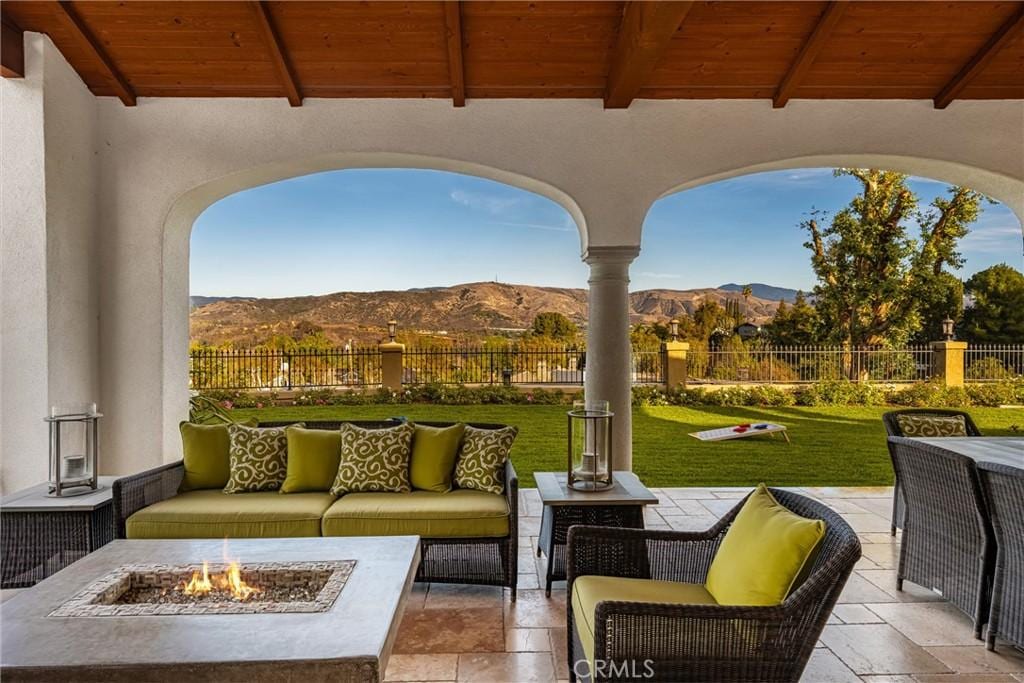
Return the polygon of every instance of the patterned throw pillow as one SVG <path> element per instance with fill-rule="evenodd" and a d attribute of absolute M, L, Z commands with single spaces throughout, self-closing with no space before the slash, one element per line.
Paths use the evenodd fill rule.
<path fill-rule="evenodd" d="M 964 417 L 960 415 L 945 416 L 941 415 L 917 414 L 905 414 L 896 416 L 903 437 L 959 437 L 968 436 Z"/>
<path fill-rule="evenodd" d="M 286 474 L 287 441 L 285 428 L 256 428 L 232 424 L 228 425 L 230 473 L 229 479 L 223 490 L 227 493 L 237 493 L 259 491 L 277 490 L 285 480 Z M 301 422 L 298 426 L 305 426 Z"/>
<path fill-rule="evenodd" d="M 462 446 L 455 472 L 455 483 L 460 488 L 477 490 L 500 494 L 504 491 L 504 467 L 514 440 L 518 432 L 517 428 L 513 426 L 496 429 L 481 429 L 466 426 Z"/>
<path fill-rule="evenodd" d="M 409 467 L 412 443 L 415 427 L 410 423 L 404 423 L 395 427 L 380 429 L 367 429 L 346 423 L 341 426 L 341 454 L 339 468 L 331 489 L 332 494 L 338 496 L 353 492 L 410 492 Z"/>

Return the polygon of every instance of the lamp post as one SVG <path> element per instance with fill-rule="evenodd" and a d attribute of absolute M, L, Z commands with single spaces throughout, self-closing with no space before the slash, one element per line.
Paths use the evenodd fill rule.
<path fill-rule="evenodd" d="M 397 328 L 397 320 L 392 319 L 387 322 L 387 328 L 389 337 L 391 342 L 394 342 L 395 340 Z"/>
<path fill-rule="evenodd" d="M 952 341 L 954 337 L 954 320 L 948 317 L 942 320 L 942 329 L 944 337 L 946 341 Z"/>
<path fill-rule="evenodd" d="M 671 340 L 673 341 L 677 341 L 678 337 L 679 322 L 676 318 L 669 321 Z"/>

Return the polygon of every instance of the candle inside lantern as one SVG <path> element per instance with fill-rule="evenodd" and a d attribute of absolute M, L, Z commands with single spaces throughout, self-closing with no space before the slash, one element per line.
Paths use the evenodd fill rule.
<path fill-rule="evenodd" d="M 83 455 L 69 455 L 63 457 L 63 466 L 64 478 L 69 479 L 76 479 L 86 477 L 86 457 Z"/>

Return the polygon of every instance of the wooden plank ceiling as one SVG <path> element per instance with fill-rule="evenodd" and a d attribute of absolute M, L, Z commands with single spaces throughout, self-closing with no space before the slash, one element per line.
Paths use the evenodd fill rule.
<path fill-rule="evenodd" d="M 4 76 L 17 76 L 20 66 L 11 46 L 21 30 L 47 33 L 96 96 L 117 96 L 129 106 L 139 97 L 285 97 L 296 106 L 306 97 L 409 97 L 450 98 L 457 107 L 474 98 L 601 98 L 609 108 L 627 107 L 634 98 L 770 98 L 778 108 L 793 99 L 933 99 L 938 108 L 958 99 L 1024 99 L 1024 2 L 610 2 L 334 2 L 24 1 L 8 0 L 1 3 L 4 26 Z"/>

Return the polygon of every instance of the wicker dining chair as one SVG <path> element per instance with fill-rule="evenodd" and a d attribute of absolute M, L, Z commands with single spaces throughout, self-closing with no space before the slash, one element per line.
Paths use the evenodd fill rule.
<path fill-rule="evenodd" d="M 994 650 L 997 636 L 1024 650 L 1024 469 L 993 463 L 981 462 L 977 466 L 983 491 L 988 508 L 996 544 L 991 606 L 986 643 L 989 650 Z"/>
<path fill-rule="evenodd" d="M 752 607 L 604 601 L 597 604 L 595 615 L 594 659 L 609 662 L 640 662 L 639 675 L 646 681 L 798 681 L 837 599 L 862 552 L 857 534 L 835 511 L 818 502 L 792 492 L 771 489 L 777 501 L 798 515 L 826 521 L 826 533 L 806 580 L 778 606 Z M 571 597 L 574 580 L 584 574 L 703 584 L 717 549 L 744 501 L 740 502 L 709 529 L 698 533 L 573 525 L 569 530 L 567 560 L 568 592 Z M 610 681 L 614 676 L 593 675 L 576 664 L 586 661 L 577 627 L 571 599 L 567 599 L 568 656 L 571 680 Z"/>
<path fill-rule="evenodd" d="M 938 592 L 973 619 L 975 638 L 980 638 L 987 619 L 995 546 L 975 462 L 969 458 L 947 450 L 900 437 L 889 437 L 888 444 L 894 467 L 901 482 L 906 501 L 906 506 L 897 575 L 897 589 L 902 590 L 904 579 Z"/>
<path fill-rule="evenodd" d="M 967 436 L 976 437 L 982 434 L 967 412 L 949 409 L 917 408 L 912 408 L 885 412 L 882 417 L 885 428 L 888 436 L 905 436 L 897 418 L 902 415 L 915 415 L 945 417 L 963 416 Z M 898 477 L 896 477 L 893 494 L 893 508 L 891 520 L 891 535 L 895 537 L 897 528 L 902 528 L 902 519 L 905 507 Z"/>

